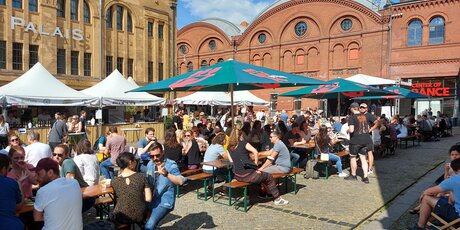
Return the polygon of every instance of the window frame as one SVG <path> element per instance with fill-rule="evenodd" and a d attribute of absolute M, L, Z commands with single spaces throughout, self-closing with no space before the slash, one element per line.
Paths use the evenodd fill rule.
<path fill-rule="evenodd" d="M 57 49 L 57 74 L 66 74 L 66 50 L 64 49 Z"/>
<path fill-rule="evenodd" d="M 33 67 L 38 61 L 39 63 L 39 45 L 29 44 L 29 69 Z"/>
<path fill-rule="evenodd" d="M 414 19 L 410 21 L 407 28 L 407 45 L 408 47 L 412 47 L 421 46 L 423 41 L 423 24 L 421 20 L 417 19 Z M 414 38 L 412 39 L 411 40 L 411 35 Z"/>
<path fill-rule="evenodd" d="M 0 69 L 6 69 L 6 41 L 0 40 Z"/>
<path fill-rule="evenodd" d="M 84 76 L 91 76 L 91 69 L 92 57 L 92 53 L 84 53 Z"/>
<path fill-rule="evenodd" d="M 56 16 L 59 17 L 65 18 L 66 14 L 65 16 L 65 0 L 57 0 L 56 5 Z"/>
<path fill-rule="evenodd" d="M 117 64 L 117 69 L 122 75 L 123 73 L 123 66 L 124 58 L 122 57 L 117 57 L 117 61 L 116 66 Z"/>
<path fill-rule="evenodd" d="M 107 76 L 113 72 L 113 56 L 106 56 L 106 63 L 105 61 L 106 67 L 106 76 Z"/>
<path fill-rule="evenodd" d="M 294 27 L 294 31 L 296 35 L 296 36 L 300 37 L 304 36 L 307 32 L 308 30 L 308 26 L 306 22 L 305 21 L 301 21 L 297 23 L 296 24 Z M 303 26 L 305 27 L 303 31 L 299 30 L 301 25 L 305 25 Z"/>
<path fill-rule="evenodd" d="M 130 13 L 128 11 L 127 20 L 127 32 L 132 33 L 133 31 L 133 26 L 132 17 Z"/>
<path fill-rule="evenodd" d="M 12 64 L 13 70 L 23 70 L 23 43 L 13 43 L 12 56 Z"/>
<path fill-rule="evenodd" d="M 164 24 L 158 24 L 158 39 L 163 39 L 164 37 Z"/>
<path fill-rule="evenodd" d="M 148 75 L 147 82 L 149 83 L 154 81 L 153 76 L 153 61 L 148 61 Z"/>
<path fill-rule="evenodd" d="M 12 8 L 15 9 L 22 9 L 23 7 L 23 1 L 21 0 L 12 0 Z"/>
<path fill-rule="evenodd" d="M 85 2 L 84 0 L 83 5 L 83 13 L 84 23 L 86 23 L 90 24 L 91 22 L 91 11 L 89 6 L 86 0 Z"/>
<path fill-rule="evenodd" d="M 123 16 L 124 10 L 122 6 L 118 5 L 116 7 L 116 25 L 117 31 L 123 31 Z"/>
<path fill-rule="evenodd" d="M 106 19 L 106 28 L 112 29 L 113 27 L 113 14 L 112 7 L 109 7 L 107 10 L 105 15 Z"/>
<path fill-rule="evenodd" d="M 78 21 L 79 5 L 79 0 L 69 0 L 71 1 L 70 4 L 70 19 L 73 20 Z"/>
<path fill-rule="evenodd" d="M 133 77 L 134 69 L 134 59 L 130 59 L 129 57 L 128 62 L 128 77 Z"/>
<path fill-rule="evenodd" d="M 445 21 L 444 17 L 440 16 L 433 16 L 429 23 L 429 44 L 431 45 L 444 44 L 445 42 Z M 434 21 L 438 19 L 442 20 L 442 23 L 436 22 Z M 433 28 L 433 32 L 432 30 Z"/>
<path fill-rule="evenodd" d="M 79 75 L 79 51 L 71 51 L 71 75 Z"/>
<path fill-rule="evenodd" d="M 164 76 L 164 64 L 161 62 L 159 62 L 158 65 L 158 81 L 162 81 Z"/>
<path fill-rule="evenodd" d="M 149 21 L 148 22 L 147 29 L 148 37 L 153 37 L 153 22 Z"/>
<path fill-rule="evenodd" d="M 29 11 L 32 12 L 38 12 L 38 0 L 29 0 L 28 7 L 29 5 Z"/>

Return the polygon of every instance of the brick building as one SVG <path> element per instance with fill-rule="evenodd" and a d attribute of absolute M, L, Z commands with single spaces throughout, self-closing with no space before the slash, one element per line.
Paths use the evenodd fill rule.
<path fill-rule="evenodd" d="M 431 102 L 402 100 L 401 114 L 409 113 L 411 106 L 422 108 L 432 106 L 435 111 L 438 107 L 451 115 L 457 114 L 458 104 L 458 81 L 460 66 L 460 18 L 460 0 L 443 0 L 405 1 L 389 4 L 384 1 L 358 0 L 277 0 L 258 15 L 250 23 L 242 22 L 239 26 L 218 18 L 212 18 L 187 25 L 177 32 L 177 58 L 178 72 L 183 73 L 230 58 L 240 61 L 325 80 L 333 79 L 339 77 L 344 78 L 360 73 L 390 79 L 400 79 L 404 81 L 412 80 L 414 90 L 425 92 L 433 96 Z M 291 89 L 275 89 L 252 91 L 259 97 L 269 101 L 269 94 L 285 92 Z M 277 109 L 293 110 L 293 98 L 279 97 Z M 317 107 L 318 101 L 303 99 L 302 107 Z M 448 89 L 438 90 L 439 87 Z"/>
<path fill-rule="evenodd" d="M 102 0 L 102 10 L 97 0 L 0 0 L 0 86 L 12 81 L 22 74 L 39 61 L 47 70 L 61 81 L 75 89 L 83 89 L 94 85 L 117 68 L 125 77 L 132 76 L 137 83 L 142 84 L 158 81 L 173 74 L 172 62 L 174 53 L 175 40 L 176 0 L 140 0 L 136 1 L 126 0 Z"/>

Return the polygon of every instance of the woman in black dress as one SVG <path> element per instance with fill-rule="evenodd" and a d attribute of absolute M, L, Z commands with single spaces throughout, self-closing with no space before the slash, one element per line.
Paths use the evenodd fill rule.
<path fill-rule="evenodd" d="M 172 128 L 166 131 L 165 136 L 164 147 L 164 151 L 165 157 L 172 160 L 176 162 L 179 167 L 179 168 L 182 172 L 185 168 L 184 166 L 183 158 L 186 154 L 183 150 L 183 148 L 176 135 L 176 130 Z"/>

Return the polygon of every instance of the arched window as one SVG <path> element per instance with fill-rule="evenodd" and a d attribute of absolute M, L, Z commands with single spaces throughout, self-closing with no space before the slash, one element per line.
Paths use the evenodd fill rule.
<path fill-rule="evenodd" d="M 38 0 L 29 0 L 29 11 L 34 12 L 38 12 Z"/>
<path fill-rule="evenodd" d="M 439 44 L 444 43 L 445 29 L 445 21 L 443 17 L 438 16 L 431 19 L 429 26 L 429 44 Z"/>
<path fill-rule="evenodd" d="M 219 58 L 217 62 L 219 63 L 224 61 L 224 59 L 223 58 Z"/>
<path fill-rule="evenodd" d="M 113 20 L 112 15 L 112 8 L 108 8 L 110 9 L 107 9 L 106 16 L 106 28 L 112 28 L 113 25 L 112 18 Z"/>
<path fill-rule="evenodd" d="M 187 72 L 189 72 L 193 71 L 193 63 L 191 62 L 190 61 L 187 65 Z"/>
<path fill-rule="evenodd" d="M 204 59 L 201 63 L 201 68 L 207 67 L 208 65 L 207 61 L 205 60 Z"/>
<path fill-rule="evenodd" d="M 13 8 L 21 9 L 22 7 L 22 0 L 13 0 L 12 3 Z"/>
<path fill-rule="evenodd" d="M 409 23 L 408 30 L 408 46 L 421 46 L 422 44 L 422 22 L 419 20 L 413 20 Z"/>
<path fill-rule="evenodd" d="M 307 25 L 306 22 L 302 21 L 300 22 L 298 22 L 295 26 L 295 31 L 296 35 L 300 37 L 301 36 L 302 36 L 306 33 L 307 29 Z"/>
<path fill-rule="evenodd" d="M 123 29 L 123 8 L 121 6 L 117 6 L 116 10 L 117 12 L 117 23 L 116 21 L 117 25 L 117 30 L 120 31 Z"/>
<path fill-rule="evenodd" d="M 74 20 L 78 20 L 78 0 L 71 0 L 71 7 L 70 5 L 71 9 L 70 9 L 71 11 L 71 19 Z"/>
<path fill-rule="evenodd" d="M 132 18 L 130 13 L 128 13 L 127 18 L 127 31 L 129 32 L 133 32 L 132 22 Z"/>
<path fill-rule="evenodd" d="M 83 5 L 84 9 L 84 22 L 86 23 L 90 23 L 91 21 L 91 15 L 89 6 L 87 2 L 85 0 Z"/>
<path fill-rule="evenodd" d="M 56 11 L 57 17 L 64 17 L 65 19 L 65 0 L 57 0 L 56 5 Z"/>

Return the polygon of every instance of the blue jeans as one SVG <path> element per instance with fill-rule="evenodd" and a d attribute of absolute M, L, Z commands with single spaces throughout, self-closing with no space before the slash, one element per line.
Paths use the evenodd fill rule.
<path fill-rule="evenodd" d="M 338 156 L 334 154 L 330 153 L 329 154 L 329 159 L 332 161 L 336 162 L 337 169 L 339 173 L 342 173 L 342 167 L 341 158 Z"/>
<path fill-rule="evenodd" d="M 153 230 L 157 228 L 157 226 L 162 219 L 170 212 L 173 210 L 161 206 L 157 206 L 152 208 L 150 217 L 144 227 L 144 229 L 149 230 Z"/>
<path fill-rule="evenodd" d="M 110 172 L 108 167 L 113 165 L 110 160 L 112 159 L 110 158 L 109 158 L 100 163 L 100 170 L 103 176 L 108 179 L 112 179 L 114 175 L 113 176 L 113 172 Z"/>
<path fill-rule="evenodd" d="M 292 167 L 296 167 L 298 166 L 298 162 L 300 158 L 300 155 L 299 154 L 292 151 L 290 153 L 291 161 L 291 165 Z"/>

